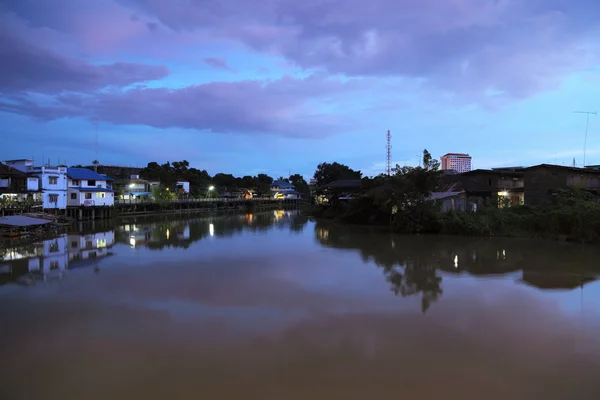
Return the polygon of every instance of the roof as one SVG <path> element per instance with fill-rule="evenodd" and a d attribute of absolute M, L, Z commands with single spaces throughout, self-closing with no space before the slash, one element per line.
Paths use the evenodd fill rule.
<path fill-rule="evenodd" d="M 114 190 L 107 188 L 87 187 L 70 187 L 67 189 L 79 190 L 77 191 L 84 192 L 114 192 Z"/>
<path fill-rule="evenodd" d="M 284 180 L 276 180 L 270 185 L 271 187 L 276 186 L 280 188 L 285 188 L 294 189 L 294 185 Z"/>
<path fill-rule="evenodd" d="M 69 178 L 79 180 L 95 180 L 112 181 L 113 179 L 107 176 L 96 173 L 96 172 L 86 168 L 67 168 L 67 174 Z"/>
<path fill-rule="evenodd" d="M 582 173 L 595 174 L 596 176 L 600 172 L 591 168 L 584 168 L 568 166 L 561 165 L 547 164 L 540 164 L 538 165 L 531 166 L 523 169 L 526 171 L 543 168 L 552 169 L 559 169 L 567 171 Z"/>
<path fill-rule="evenodd" d="M 523 172 L 516 171 L 508 169 L 476 169 L 471 171 L 463 172 L 461 175 L 465 176 L 481 174 L 495 175 L 518 176 L 523 176 Z"/>
<path fill-rule="evenodd" d="M 23 172 L 15 168 L 9 166 L 2 163 L 0 163 L 0 176 L 11 176 L 22 177 L 26 177 L 26 173 Z"/>
<path fill-rule="evenodd" d="M 18 215 L 12 216 L 7 216 L 0 218 L 0 225 L 21 227 L 41 225 L 50 223 L 52 221 L 44 219 L 30 217 L 26 216 Z"/>
<path fill-rule="evenodd" d="M 449 191 L 447 192 L 432 192 L 428 198 L 426 199 L 429 200 L 439 200 L 447 198 L 454 197 L 460 195 L 464 193 L 464 191 Z"/>
<path fill-rule="evenodd" d="M 362 180 L 358 179 L 353 179 L 355 180 L 337 180 L 324 185 L 320 186 L 321 189 L 330 188 L 360 188 L 362 184 Z"/>
<path fill-rule="evenodd" d="M 472 157 L 467 153 L 447 153 L 441 157 L 453 156 L 470 157 Z"/>

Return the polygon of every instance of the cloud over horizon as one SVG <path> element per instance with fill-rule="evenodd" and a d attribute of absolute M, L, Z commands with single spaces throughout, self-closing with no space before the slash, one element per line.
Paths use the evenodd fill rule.
<path fill-rule="evenodd" d="M 282 145 L 306 150 L 306 157 L 323 157 L 324 150 L 298 140 L 316 141 L 339 157 L 348 157 L 348 151 L 377 153 L 383 144 L 373 142 L 373 134 L 390 129 L 401 134 L 403 151 L 408 154 L 428 146 L 435 152 L 456 151 L 489 153 L 470 120 L 479 120 L 480 129 L 521 140 L 528 135 L 559 135 L 556 127 L 568 121 L 574 134 L 579 135 L 579 120 L 571 115 L 558 122 L 557 109 L 595 108 L 595 90 L 584 81 L 598 81 L 600 61 L 598 45 L 600 3 L 595 1 L 537 0 L 451 0 L 443 2 L 431 0 L 308 0 L 301 3 L 290 0 L 203 0 L 82 0 L 75 3 L 67 0 L 0 0 L 0 113 L 26 116 L 38 122 L 98 119 L 114 126 L 143 126 L 150 130 L 185 129 L 191 139 L 209 133 L 243 136 L 250 135 L 258 140 L 281 140 Z M 524 110 L 547 106 L 548 126 L 538 133 L 523 127 Z M 581 147 L 573 137 L 561 145 L 571 154 Z M 13 127 L 0 132 L 11 140 L 19 140 Z M 365 168 L 382 163 L 380 158 L 355 167 Z M 591 133 L 589 149 L 600 146 Z M 512 118 L 515 123 L 510 128 L 502 122 Z M 553 95 L 569 90 L 569 98 Z M 346 144 L 351 136 L 355 147 Z"/>

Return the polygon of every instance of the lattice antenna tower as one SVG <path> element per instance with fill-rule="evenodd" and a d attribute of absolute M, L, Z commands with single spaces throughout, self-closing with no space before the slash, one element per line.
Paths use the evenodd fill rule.
<path fill-rule="evenodd" d="M 391 177 L 391 165 L 392 161 L 391 156 L 391 148 L 392 150 L 391 141 L 391 133 L 389 129 L 386 136 L 387 140 L 387 161 L 386 159 L 387 175 Z"/>

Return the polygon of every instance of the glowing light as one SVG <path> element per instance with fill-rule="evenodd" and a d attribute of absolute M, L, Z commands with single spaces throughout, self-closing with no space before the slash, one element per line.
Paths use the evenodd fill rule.
<path fill-rule="evenodd" d="M 130 237 L 130 242 L 129 240 L 131 247 L 135 247 L 136 245 L 136 241 L 135 237 L 131 236 L 133 237 Z"/>
<path fill-rule="evenodd" d="M 214 236 L 214 226 L 211 222 L 209 226 L 209 232 L 210 236 Z"/>
<path fill-rule="evenodd" d="M 135 187 L 135 184 L 132 183 L 128 186 L 132 189 Z"/>
<path fill-rule="evenodd" d="M 166 239 L 168 240 L 170 237 L 170 231 L 168 228 L 166 231 Z"/>
<path fill-rule="evenodd" d="M 454 260 L 454 267 L 457 268 L 458 268 L 458 257 L 459 256 L 455 255 Z"/>
<path fill-rule="evenodd" d="M 210 185 L 212 186 L 209 186 L 208 190 L 210 191 L 214 190 L 214 186 Z"/>

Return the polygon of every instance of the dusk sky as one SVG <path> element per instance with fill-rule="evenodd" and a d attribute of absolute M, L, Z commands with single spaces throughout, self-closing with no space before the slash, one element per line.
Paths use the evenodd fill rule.
<path fill-rule="evenodd" d="M 192 166 L 214 173 L 288 175 L 288 171 L 310 177 L 320 161 L 339 161 L 372 176 L 385 170 L 386 130 L 392 130 L 393 163 L 415 165 L 419 151 L 426 148 L 437 158 L 448 151 L 472 154 L 474 168 L 545 163 L 582 164 L 586 116 L 575 112 L 600 110 L 600 0 L 61 0 L 0 0 L 0 159 L 31 158 L 86 165 L 95 159 L 94 118 L 98 121 L 100 164 L 145 166 L 149 161 L 165 162 L 187 159 Z M 586 164 L 600 164 L 600 116 L 590 117 Z"/>

